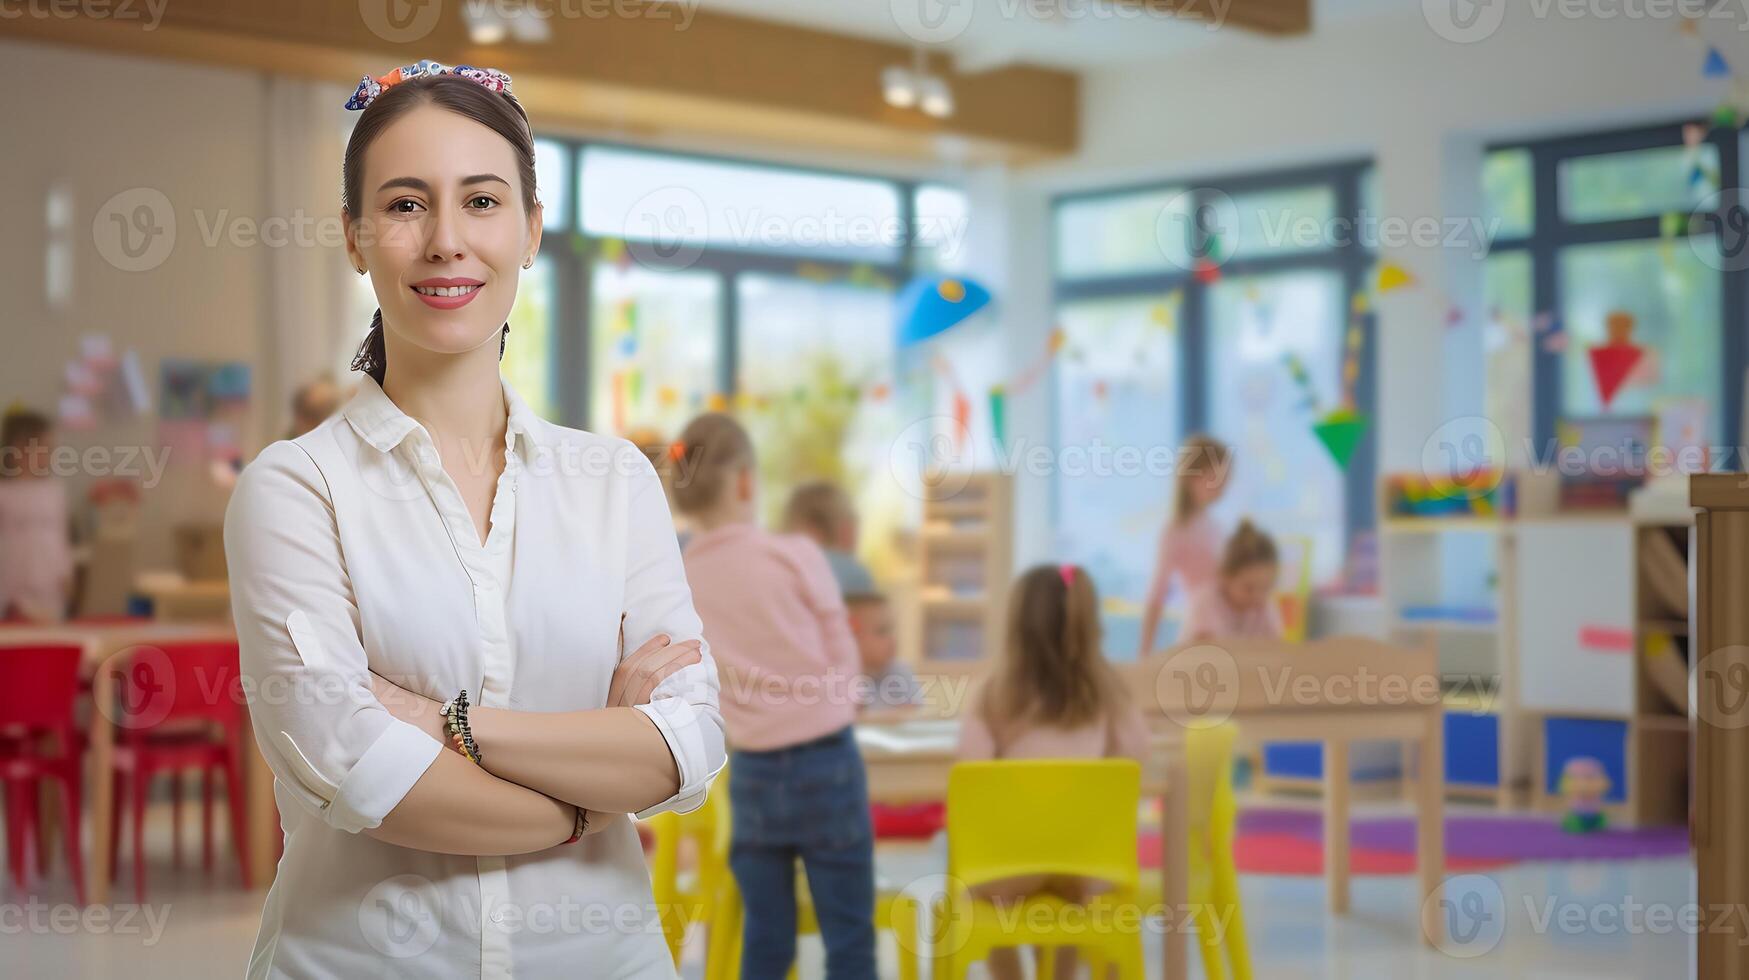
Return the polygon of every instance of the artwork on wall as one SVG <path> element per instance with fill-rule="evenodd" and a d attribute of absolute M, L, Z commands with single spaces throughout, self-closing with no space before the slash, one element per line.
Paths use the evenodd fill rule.
<path fill-rule="evenodd" d="M 242 459 L 241 435 L 250 402 L 251 374 L 249 365 L 242 362 L 211 362 L 168 358 L 160 362 L 159 442 L 170 450 L 170 462 L 202 463 L 225 462 L 236 466 Z"/>

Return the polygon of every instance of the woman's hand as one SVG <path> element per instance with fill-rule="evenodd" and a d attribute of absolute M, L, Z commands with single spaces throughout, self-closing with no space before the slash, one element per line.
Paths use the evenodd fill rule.
<path fill-rule="evenodd" d="M 403 688 L 372 671 L 371 680 L 373 691 L 378 701 L 394 716 L 419 728 L 447 747 L 451 744 L 444 730 L 444 721 L 440 713 L 441 703 Z"/>
<path fill-rule="evenodd" d="M 703 661 L 699 640 L 688 640 L 673 644 L 667 635 L 657 635 L 619 663 L 612 674 L 606 707 L 631 707 L 648 703 L 655 687 L 681 668 Z"/>

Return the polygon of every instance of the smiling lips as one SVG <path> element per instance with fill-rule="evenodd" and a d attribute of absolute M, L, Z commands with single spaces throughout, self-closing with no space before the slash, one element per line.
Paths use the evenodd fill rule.
<path fill-rule="evenodd" d="M 457 309 L 469 303 L 478 293 L 483 285 L 482 281 L 469 278 L 431 278 L 410 286 L 424 303 L 433 308 L 447 310 Z"/>

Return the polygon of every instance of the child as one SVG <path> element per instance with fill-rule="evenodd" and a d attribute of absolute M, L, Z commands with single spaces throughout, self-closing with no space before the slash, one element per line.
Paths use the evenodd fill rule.
<path fill-rule="evenodd" d="M 837 583 L 822 548 L 804 535 L 767 533 L 756 525 L 755 453 L 746 431 L 728 415 L 713 413 L 695 418 L 682 433 L 672 494 L 694 529 L 682 555 L 695 604 L 722 678 L 722 711 L 730 747 L 729 780 L 731 832 L 729 863 L 745 902 L 743 977 L 782 978 L 794 959 L 796 941 L 795 862 L 803 862 L 833 980 L 873 980 L 875 973 L 873 842 L 865 773 L 853 733 L 858 654 Z"/>
<path fill-rule="evenodd" d="M 843 596 L 875 592 L 872 576 L 854 554 L 858 530 L 856 513 L 849 497 L 839 486 L 827 481 L 818 481 L 796 487 L 787 503 L 784 518 L 784 530 L 804 534 L 814 539 L 824 549 Z"/>
<path fill-rule="evenodd" d="M 1144 602 L 1138 659 L 1144 659 L 1153 652 L 1158 625 L 1172 576 L 1177 575 L 1185 595 L 1193 596 L 1214 579 L 1220 559 L 1222 534 L 1209 511 L 1225 489 L 1231 458 L 1229 447 L 1209 435 L 1197 434 L 1185 440 L 1181 469 L 1177 472 L 1173 517 L 1160 535 L 1153 576 Z"/>
<path fill-rule="evenodd" d="M 1278 556 L 1276 547 L 1271 537 L 1247 520 L 1242 521 L 1227 543 L 1217 578 L 1193 597 L 1185 625 L 1184 639 L 1194 641 L 1231 637 L 1280 637 L 1283 631 L 1279 610 L 1272 598 L 1278 574 Z"/>
<path fill-rule="evenodd" d="M 1011 590 L 1003 661 L 978 689 L 962 713 L 958 756 L 965 760 L 1032 758 L 1140 758 L 1148 740 L 1146 722 L 1102 653 L 1097 597 L 1090 577 L 1076 566 L 1036 566 L 1022 575 Z M 1046 892 L 1080 904 L 1107 888 L 1095 879 L 1058 875 L 1032 875 L 990 883 L 973 890 L 976 896 L 998 902 Z M 989 956 L 990 975 L 998 980 L 1016 980 L 1022 975 L 1014 949 L 998 949 Z M 1075 977 L 1073 947 L 1058 950 L 1054 976 Z"/>
<path fill-rule="evenodd" d="M 65 617 L 72 590 L 74 570 L 66 484 L 49 471 L 54 445 L 52 426 L 46 415 L 16 408 L 7 412 L 0 426 L 0 618 L 58 622 Z"/>
<path fill-rule="evenodd" d="M 880 593 L 859 593 L 846 597 L 852 631 L 856 640 L 862 674 L 870 679 L 869 702 L 866 706 L 873 709 L 905 708 L 919 703 L 918 685 L 910 668 L 898 659 L 892 611 L 886 596 Z"/>

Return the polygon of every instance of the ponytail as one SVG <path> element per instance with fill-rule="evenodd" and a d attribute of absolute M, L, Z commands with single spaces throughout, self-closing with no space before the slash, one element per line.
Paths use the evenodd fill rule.
<path fill-rule="evenodd" d="M 379 386 L 383 385 L 386 372 L 386 347 L 381 309 L 377 308 L 367 333 L 350 365 L 351 370 L 364 372 L 376 381 Z M 501 329 L 500 362 L 504 356 L 510 325 L 506 322 Z"/>
<path fill-rule="evenodd" d="M 1250 520 L 1246 519 L 1241 521 L 1227 542 L 1221 566 L 1221 574 L 1228 577 L 1252 566 L 1266 564 L 1273 565 L 1278 563 L 1278 551 L 1273 539 Z"/>

